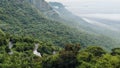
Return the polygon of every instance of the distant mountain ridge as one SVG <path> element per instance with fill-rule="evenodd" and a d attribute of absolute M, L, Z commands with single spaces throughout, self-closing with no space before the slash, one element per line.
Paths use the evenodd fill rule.
<path fill-rule="evenodd" d="M 89 33 L 97 34 L 101 34 L 106 36 L 111 37 L 115 39 L 119 39 L 119 36 L 120 32 L 118 30 L 119 28 L 119 21 L 115 21 L 109 20 L 99 19 L 98 17 L 98 19 L 93 17 L 93 19 L 88 13 L 88 17 L 86 13 L 86 17 L 85 15 L 84 17 L 85 14 L 82 15 L 84 16 L 81 15 L 82 16 L 78 16 L 72 13 L 67 9 L 66 10 L 66 5 L 65 7 L 62 3 L 54 2 L 49 2 L 49 3 L 59 14 L 61 18 L 65 19 L 68 23 L 70 25 L 73 27 L 77 28 L 78 30 L 82 30 Z M 88 21 L 87 19 L 93 20 L 94 21 Z M 97 20 L 97 22 L 95 21 L 94 20 Z M 110 27 L 113 26 L 115 27 Z M 116 25 L 117 23 L 118 25 Z M 115 25 L 117 26 L 114 26 Z"/>
<path fill-rule="evenodd" d="M 89 25 L 85 20 L 78 16 L 74 14 L 65 8 L 66 6 L 65 7 L 62 3 L 56 2 L 49 2 L 50 6 L 52 6 L 54 10 L 56 10 L 59 14 L 59 15 L 65 22 L 66 23 L 68 24 L 66 25 L 70 25 L 72 27 L 76 28 L 80 30 L 82 30 L 86 32 L 91 33 L 92 32 L 93 34 L 94 32 L 93 33 L 92 30 L 89 26 Z M 60 21 L 62 20 L 57 20 Z M 56 8 L 57 7 L 59 8 Z M 89 29 L 89 30 L 88 31 L 88 29 Z M 91 30 L 91 31 L 90 31 L 90 30 Z"/>

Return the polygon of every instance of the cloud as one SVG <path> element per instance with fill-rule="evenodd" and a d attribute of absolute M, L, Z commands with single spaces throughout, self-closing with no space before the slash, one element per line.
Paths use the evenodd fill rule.
<path fill-rule="evenodd" d="M 119 8 L 120 4 L 120 0 L 46 0 L 49 1 L 53 1 L 60 2 L 66 6 L 68 6 L 66 8 L 72 12 L 76 14 L 85 13 L 120 13 L 120 6 Z"/>
<path fill-rule="evenodd" d="M 83 3 L 94 2 L 98 3 L 99 2 L 107 2 L 105 3 L 110 2 L 119 2 L 120 4 L 120 0 L 45 0 L 48 1 L 54 1 L 64 3 Z"/>

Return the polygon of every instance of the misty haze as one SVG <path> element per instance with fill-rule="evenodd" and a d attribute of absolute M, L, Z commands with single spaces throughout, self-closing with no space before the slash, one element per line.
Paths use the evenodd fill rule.
<path fill-rule="evenodd" d="M 119 40 L 120 36 L 119 38 L 120 33 L 119 28 L 120 30 L 120 6 L 119 8 L 120 4 L 119 6 L 120 1 L 118 0 L 104 0 L 106 1 L 102 0 L 79 0 L 81 1 L 76 0 L 72 1 L 74 0 L 65 0 L 67 1 L 59 0 L 58 1 L 56 0 L 49 0 L 53 2 L 55 1 L 55 2 L 59 2 L 63 4 L 67 10 L 68 10 L 73 14 L 77 16 L 78 16 L 91 26 L 89 26 L 91 29 L 92 27 L 94 31 L 95 30 L 97 29 L 98 33 L 100 33 L 105 35 L 106 34 L 108 36 L 108 32 L 110 36 L 114 35 L 115 37 L 117 33 L 117 37 Z M 95 26 L 96 27 L 98 28 L 94 28 L 93 27 Z M 50 1 L 48 0 L 47 0 L 48 2 Z M 106 32 L 107 32 L 107 33 L 103 33 Z M 65 13 L 64 11 L 63 13 Z M 81 24 L 80 22 L 79 24 Z"/>

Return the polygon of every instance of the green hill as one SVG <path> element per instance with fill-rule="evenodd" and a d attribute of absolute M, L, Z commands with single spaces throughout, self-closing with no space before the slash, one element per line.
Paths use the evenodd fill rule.
<path fill-rule="evenodd" d="M 23 36 L 27 36 L 34 37 L 44 42 L 53 44 L 55 45 L 64 46 L 64 44 L 71 43 L 76 43 L 81 44 L 81 46 L 95 45 L 102 46 L 109 49 L 110 48 L 115 47 L 111 45 L 115 44 L 115 42 L 110 38 L 104 36 L 98 35 L 93 35 L 83 32 L 85 31 L 80 31 L 76 29 L 72 28 L 68 26 L 63 23 L 61 23 L 51 20 L 47 19 L 34 5 L 32 5 L 24 0 L 1 0 L 0 5 L 0 29 L 1 29 L 5 32 L 12 35 Z"/>
<path fill-rule="evenodd" d="M 89 34 L 83 31 L 80 31 L 74 28 L 72 28 L 68 26 L 63 23 L 57 22 L 46 18 L 41 11 L 36 8 L 25 0 L 0 0 L 0 68 L 119 68 L 120 66 L 120 48 L 112 48 L 116 45 L 116 43 L 112 39 L 105 36 Z M 111 49 L 112 47 L 111 52 L 107 52 L 102 48 Z M 95 45 L 97 46 L 92 46 L 86 47 L 89 45 Z"/>

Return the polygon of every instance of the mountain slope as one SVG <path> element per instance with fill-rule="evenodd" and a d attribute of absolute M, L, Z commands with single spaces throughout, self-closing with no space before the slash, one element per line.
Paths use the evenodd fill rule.
<path fill-rule="evenodd" d="M 58 21 L 62 21 L 66 23 L 68 24 L 66 25 L 72 26 L 70 27 L 77 28 L 78 30 L 82 30 L 89 33 L 95 33 L 91 31 L 93 30 L 89 27 L 88 21 L 87 23 L 84 19 L 83 19 L 75 15 L 65 8 L 67 7 L 65 6 L 61 3 L 55 2 L 49 2 L 49 3 L 54 9 L 55 10 L 59 13 L 59 16 L 64 20 L 59 19 L 55 19 Z"/>
<path fill-rule="evenodd" d="M 59 18 L 59 14 L 48 4 L 45 0 L 26 0 L 33 5 L 39 10 L 46 16 L 51 18 L 52 19 L 57 18 L 55 17 Z"/>
<path fill-rule="evenodd" d="M 76 30 L 78 29 L 71 28 L 64 24 L 54 21 L 48 19 L 44 17 L 44 15 L 34 6 L 29 3 L 24 1 L 25 0 L 19 1 L 21 0 L 1 0 L 0 9 L 0 28 L 4 31 L 10 34 L 12 34 L 22 36 L 29 36 L 34 37 L 41 40 L 42 41 L 47 42 L 45 43 L 50 43 L 55 45 L 64 46 L 64 44 L 71 43 L 78 43 L 82 45 L 80 46 L 96 45 L 100 45 L 104 47 L 109 49 L 110 48 L 115 47 L 111 45 L 115 44 L 115 42 L 110 38 L 104 36 L 98 35 L 93 35 L 86 33 L 87 32 Z"/>
<path fill-rule="evenodd" d="M 105 20 L 104 17 L 104 13 L 103 15 L 101 14 L 84 14 L 79 16 L 75 15 L 65 8 L 67 7 L 62 4 L 57 2 L 49 2 L 49 3 L 54 9 L 55 10 L 59 13 L 60 17 L 68 21 L 67 25 L 68 24 L 73 27 L 78 29 L 81 30 L 88 32 L 88 33 L 97 34 L 102 35 L 100 34 L 113 38 L 115 41 L 117 38 L 117 42 L 120 42 L 118 41 L 120 38 L 119 34 L 120 36 L 119 27 L 119 22 L 117 21 L 112 21 L 114 19 L 111 18 L 115 18 L 111 16 L 110 18 L 112 19 L 112 20 Z M 115 16 L 117 15 L 112 14 Z M 108 18 L 110 16 L 106 17 Z M 102 17 L 100 18 L 98 17 Z M 103 17 L 103 20 L 102 18 Z"/>

